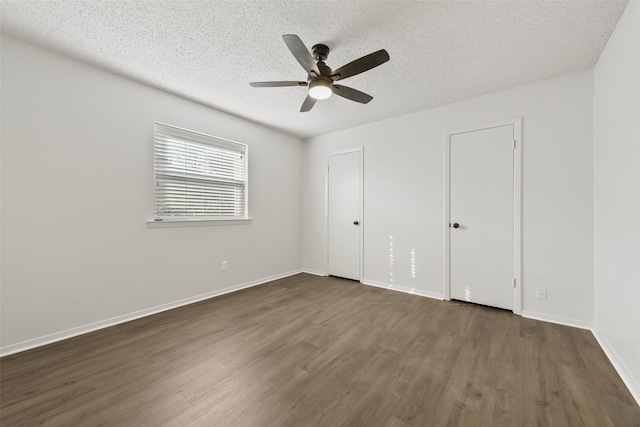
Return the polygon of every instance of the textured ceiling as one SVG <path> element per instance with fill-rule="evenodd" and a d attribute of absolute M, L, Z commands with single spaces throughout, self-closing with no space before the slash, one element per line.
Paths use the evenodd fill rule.
<path fill-rule="evenodd" d="M 594 66 L 628 1 L 338 1 L 168 1 L 163 0 L 109 1 L 13 1 L 1 0 L 1 32 L 29 41 L 230 113 L 303 137 L 313 136 L 413 112 L 534 81 L 548 78 Z M 366 106 L 335 96 L 317 103 L 311 112 L 300 114 L 299 109 L 306 95 L 305 87 L 269 88 L 251 88 L 249 81 L 284 80 L 305 80 L 306 74 L 288 50 L 280 36 L 291 33 L 299 35 L 309 49 L 313 44 L 324 43 L 332 49 L 326 63 L 333 69 L 383 47 L 390 53 L 390 61 L 372 70 L 339 82 L 372 95 L 374 99 Z"/>

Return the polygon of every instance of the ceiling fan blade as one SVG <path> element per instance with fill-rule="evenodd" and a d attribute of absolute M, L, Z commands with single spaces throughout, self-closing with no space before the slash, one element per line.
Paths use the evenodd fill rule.
<path fill-rule="evenodd" d="M 390 58 L 386 50 L 383 49 L 355 60 L 339 68 L 333 72 L 331 77 L 334 81 L 348 78 L 376 67 L 388 61 Z"/>
<path fill-rule="evenodd" d="M 253 87 L 278 87 L 299 86 L 307 86 L 307 82 L 297 81 L 269 81 L 267 82 L 252 82 L 249 84 Z"/>
<path fill-rule="evenodd" d="M 300 112 L 306 112 L 310 111 L 315 104 L 316 103 L 316 99 L 308 95 L 304 101 L 301 107 Z"/>
<path fill-rule="evenodd" d="M 320 72 L 313 57 L 307 48 L 298 36 L 293 34 L 288 34 L 282 36 L 285 43 L 295 58 L 302 66 L 309 75 L 312 71 L 319 76 Z"/>
<path fill-rule="evenodd" d="M 333 84 L 333 93 L 340 96 L 353 101 L 365 104 L 372 100 L 373 97 L 365 93 L 352 88 L 341 85 Z"/>

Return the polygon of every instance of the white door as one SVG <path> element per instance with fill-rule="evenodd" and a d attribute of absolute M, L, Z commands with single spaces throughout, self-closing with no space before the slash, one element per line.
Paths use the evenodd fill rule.
<path fill-rule="evenodd" d="M 328 156 L 328 274 L 335 276 L 356 280 L 360 280 L 361 204 L 361 150 Z"/>
<path fill-rule="evenodd" d="M 450 135 L 450 213 L 449 217 L 450 255 L 450 286 L 451 298 L 512 310 L 514 309 L 514 223 L 514 125 L 507 125 Z"/>

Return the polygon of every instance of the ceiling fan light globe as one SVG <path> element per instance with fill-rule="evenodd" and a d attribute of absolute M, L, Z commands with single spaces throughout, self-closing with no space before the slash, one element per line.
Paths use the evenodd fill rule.
<path fill-rule="evenodd" d="M 316 80 L 309 83 L 309 96 L 315 99 L 326 99 L 330 97 L 332 93 L 331 83 L 325 80 Z"/>

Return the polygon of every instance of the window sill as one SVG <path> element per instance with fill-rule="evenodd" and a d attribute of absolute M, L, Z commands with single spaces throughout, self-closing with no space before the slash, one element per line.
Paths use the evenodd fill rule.
<path fill-rule="evenodd" d="M 173 219 L 151 220 L 147 220 L 147 224 L 149 228 L 157 228 L 180 227 L 215 226 L 240 225 L 250 224 L 252 220 L 251 218 L 245 218 L 239 219 L 235 218 L 233 219 Z"/>

